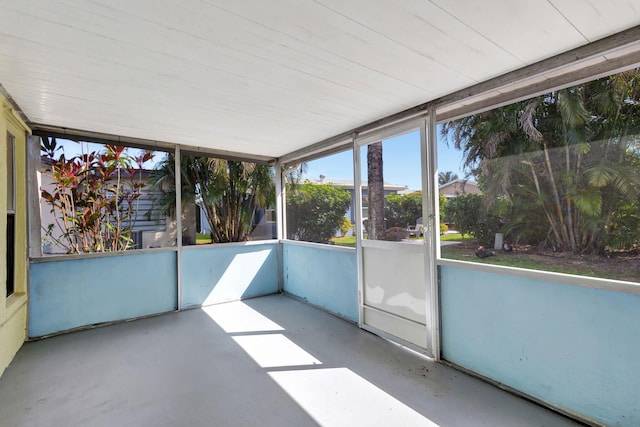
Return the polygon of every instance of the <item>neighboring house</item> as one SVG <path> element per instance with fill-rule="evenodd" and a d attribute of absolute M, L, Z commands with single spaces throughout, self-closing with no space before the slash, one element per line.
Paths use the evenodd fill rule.
<path fill-rule="evenodd" d="M 166 215 L 161 214 L 157 200 L 161 196 L 162 192 L 151 187 L 151 170 L 142 170 L 142 181 L 145 185 L 142 190 L 142 195 L 137 201 L 137 214 L 133 220 L 133 229 L 132 238 L 136 249 L 167 247 L 176 245 L 176 220 Z M 39 199 L 41 220 L 42 250 L 43 254 L 59 254 L 66 253 L 66 248 L 56 243 L 63 231 L 57 224 L 56 218 L 49 204 L 40 195 Z M 50 163 L 46 158 L 42 158 L 37 172 L 38 186 L 50 192 L 54 190 L 51 175 Z M 52 232 L 50 236 L 45 235 L 49 224 L 53 224 Z"/>
<path fill-rule="evenodd" d="M 329 184 L 335 187 L 343 188 L 349 191 L 351 198 L 351 203 L 345 215 L 352 223 L 355 223 L 355 197 L 354 182 L 351 180 L 327 179 L 324 175 L 320 175 L 320 179 L 309 181 L 315 184 Z M 392 193 L 399 194 L 408 194 L 414 192 L 406 186 L 397 185 L 384 182 L 384 195 L 385 197 Z M 368 181 L 362 181 L 362 218 L 368 218 Z"/>
<path fill-rule="evenodd" d="M 481 194 L 481 191 L 478 186 L 476 182 L 467 180 L 460 179 L 456 179 L 440 186 L 439 187 L 439 193 L 444 195 L 447 198 L 454 198 L 459 195 L 470 194 Z"/>
<path fill-rule="evenodd" d="M 254 221 L 254 228 L 249 236 L 251 240 L 260 240 L 277 239 L 277 226 L 275 209 L 268 209 L 260 208 L 256 210 Z"/>

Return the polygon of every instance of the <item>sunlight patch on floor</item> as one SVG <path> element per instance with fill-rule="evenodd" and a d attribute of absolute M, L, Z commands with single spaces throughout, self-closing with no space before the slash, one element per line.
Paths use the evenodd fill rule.
<path fill-rule="evenodd" d="M 322 363 L 296 344 L 281 334 L 267 334 L 263 335 L 251 335 L 235 336 L 231 338 L 262 368 L 269 368 L 291 366 L 320 365 Z"/>
<path fill-rule="evenodd" d="M 319 424 L 323 426 L 351 426 L 355 425 L 378 426 L 409 426 L 438 427 L 438 425 L 348 369 L 344 368 L 329 368 L 272 372 L 268 373 L 280 387 L 310 415 Z"/>
<path fill-rule="evenodd" d="M 264 331 L 279 331 L 284 330 L 284 328 L 242 302 L 233 302 L 201 308 L 203 311 L 227 333 L 263 332 Z"/>
<path fill-rule="evenodd" d="M 440 427 L 391 395 L 345 367 L 331 368 L 322 368 L 323 363 L 283 334 L 278 332 L 286 330 L 262 314 L 242 302 L 234 302 L 206 307 L 201 309 L 224 330 L 236 344 L 244 350 L 261 369 L 289 369 L 265 372 L 306 412 L 320 425 L 333 426 L 351 426 L 356 425 L 379 426 L 388 426 L 392 425 Z"/>

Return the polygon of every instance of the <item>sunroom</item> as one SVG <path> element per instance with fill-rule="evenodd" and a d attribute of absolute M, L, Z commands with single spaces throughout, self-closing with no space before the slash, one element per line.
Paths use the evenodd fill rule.
<path fill-rule="evenodd" d="M 640 425 L 640 71 L 640 7 L 632 1 L 460 2 L 188 1 L 179 3 L 29 1 L 0 3 L 0 80 L 2 152 L 0 156 L 0 275 L 6 278 L 0 306 L 0 425 L 607 425 Z M 455 194 L 445 199 L 438 187 L 458 179 Z M 336 233 L 349 217 L 345 239 Z"/>

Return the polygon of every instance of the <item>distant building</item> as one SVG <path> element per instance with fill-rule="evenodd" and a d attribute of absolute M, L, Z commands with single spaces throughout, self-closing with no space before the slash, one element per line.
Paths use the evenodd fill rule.
<path fill-rule="evenodd" d="M 460 179 L 456 179 L 440 186 L 439 187 L 439 193 L 444 195 L 447 198 L 454 198 L 459 195 L 470 194 L 482 194 L 476 182 L 467 180 Z"/>
<path fill-rule="evenodd" d="M 355 213 L 355 197 L 354 182 L 351 180 L 327 179 L 324 175 L 320 175 L 320 179 L 309 181 L 315 184 L 329 184 L 335 187 L 343 188 L 349 191 L 351 196 L 351 203 L 345 216 L 352 222 L 356 222 Z M 385 197 L 392 193 L 403 195 L 415 192 L 406 186 L 403 186 L 384 182 L 384 195 Z M 362 218 L 368 218 L 368 181 L 362 181 Z"/>

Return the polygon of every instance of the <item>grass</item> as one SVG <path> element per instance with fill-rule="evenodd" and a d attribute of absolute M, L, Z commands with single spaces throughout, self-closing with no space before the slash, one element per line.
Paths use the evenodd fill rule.
<path fill-rule="evenodd" d="M 518 268 L 553 272 L 569 274 L 590 277 L 596 277 L 608 279 L 630 280 L 613 272 L 607 271 L 594 265 L 584 264 L 573 264 L 560 258 L 544 257 L 532 255 L 525 255 L 521 256 L 514 254 L 505 254 L 496 250 L 496 256 L 481 258 L 476 257 L 474 251 L 461 251 L 454 247 L 441 247 L 441 254 L 442 258 L 449 259 Z"/>
<path fill-rule="evenodd" d="M 472 253 L 465 253 L 457 251 L 455 248 L 449 247 L 444 247 L 440 249 L 442 258 L 465 261 L 469 261 L 481 263 L 529 269 L 547 269 L 548 266 L 537 260 L 529 258 L 506 256 L 501 255 L 485 258 L 479 258 Z"/>
<path fill-rule="evenodd" d="M 356 244 L 356 236 L 347 236 L 345 237 L 336 237 L 330 240 L 336 245 L 341 246 L 351 247 L 355 248 Z M 209 234 L 201 233 L 196 233 L 196 244 L 208 244 L 212 242 Z"/>
<path fill-rule="evenodd" d="M 451 233 L 453 234 L 448 234 L 440 235 L 440 240 L 443 241 L 463 241 L 472 238 L 468 235 L 466 235 L 466 237 L 460 233 Z"/>
<path fill-rule="evenodd" d="M 335 244 L 335 245 L 355 248 L 356 246 L 356 237 L 354 236 L 346 236 L 344 237 L 335 237 L 330 240 Z"/>
<path fill-rule="evenodd" d="M 330 240 L 336 245 L 351 247 L 356 247 L 356 236 L 347 236 L 345 237 L 335 237 Z M 448 234 L 440 236 L 442 241 L 462 241 L 466 239 L 458 232 L 457 234 Z M 418 238 L 413 236 L 410 240 L 422 240 L 422 237 Z M 469 237 L 467 235 L 467 240 Z"/>
<path fill-rule="evenodd" d="M 196 236 L 196 244 L 207 244 L 212 243 L 211 236 L 208 234 L 201 233 L 197 233 Z"/>
<path fill-rule="evenodd" d="M 458 244 L 451 246 L 442 246 L 441 253 L 443 258 L 526 269 L 555 272 L 582 276 L 633 281 L 628 272 L 611 271 L 602 264 L 596 265 L 589 262 L 578 262 L 574 260 L 529 254 L 505 253 L 501 251 L 496 251 L 496 256 L 485 258 L 479 258 L 475 256 L 475 249 L 461 249 Z M 355 247 L 357 239 L 353 236 L 337 237 L 330 240 L 336 245 L 351 247 Z M 442 241 L 471 241 L 471 236 L 458 234 L 447 234 L 440 236 Z"/>

